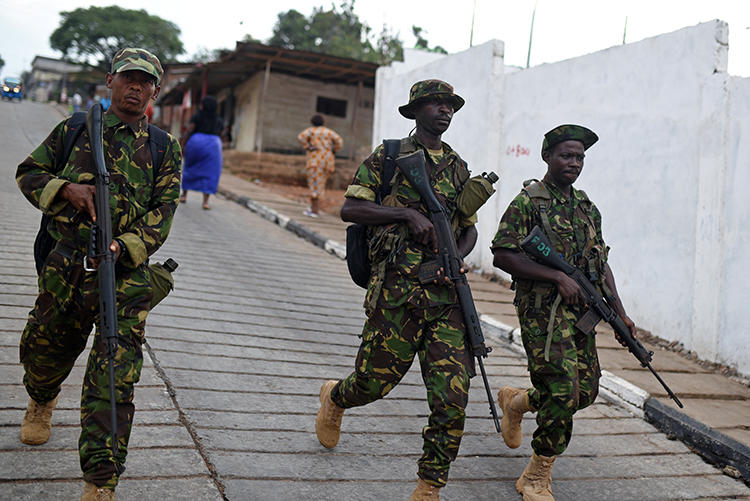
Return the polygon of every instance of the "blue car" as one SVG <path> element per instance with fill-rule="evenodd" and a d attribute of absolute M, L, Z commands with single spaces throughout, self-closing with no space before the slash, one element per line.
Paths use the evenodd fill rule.
<path fill-rule="evenodd" d="M 20 79 L 13 77 L 6 77 L 2 86 L 2 98 L 10 100 L 14 98 L 20 100 L 23 98 L 23 92 L 22 85 Z"/>

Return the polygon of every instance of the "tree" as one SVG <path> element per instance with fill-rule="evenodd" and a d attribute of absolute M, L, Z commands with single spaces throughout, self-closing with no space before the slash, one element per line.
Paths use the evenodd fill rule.
<path fill-rule="evenodd" d="M 266 42 L 270 45 L 291 49 L 311 51 L 355 59 L 386 64 L 395 59 L 402 59 L 402 41 L 385 26 L 373 45 L 371 39 L 371 28 L 360 20 L 354 12 L 354 0 L 344 0 L 338 9 L 333 5 L 328 11 L 321 7 L 316 7 L 308 18 L 295 9 L 279 13 L 271 38 Z"/>
<path fill-rule="evenodd" d="M 159 57 L 162 62 L 174 61 L 176 56 L 185 52 L 180 37 L 180 29 L 173 23 L 149 14 L 144 10 L 133 10 L 123 9 L 117 6 L 101 7 L 78 8 L 72 11 L 60 12 L 62 19 L 60 26 L 50 35 L 50 47 L 63 52 L 63 57 L 73 62 L 87 63 L 93 58 L 101 69 L 108 69 L 112 58 L 119 49 L 126 47 L 139 47 L 149 50 Z"/>
<path fill-rule="evenodd" d="M 217 61 L 221 58 L 221 56 L 230 51 L 225 48 L 209 49 L 203 46 L 199 46 L 195 53 L 189 57 L 189 61 L 196 63 L 205 63 Z"/>
<path fill-rule="evenodd" d="M 5 62 L 4 60 L 3 60 L 1 56 L 0 57 L 0 69 L 1 71 L 4 66 Z"/>
<path fill-rule="evenodd" d="M 430 49 L 428 40 L 422 36 L 425 34 L 426 36 L 426 32 L 423 28 L 413 25 L 412 26 L 412 30 L 413 34 L 417 40 L 415 46 L 415 48 L 427 51 L 445 54 L 449 53 L 439 45 L 431 48 Z"/>

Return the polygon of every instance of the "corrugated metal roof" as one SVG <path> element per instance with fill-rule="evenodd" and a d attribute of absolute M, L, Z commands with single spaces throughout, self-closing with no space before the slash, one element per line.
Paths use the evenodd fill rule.
<path fill-rule="evenodd" d="M 260 71 L 264 71 L 266 64 L 270 63 L 271 71 L 321 81 L 334 83 L 355 84 L 361 81 L 364 86 L 374 87 L 376 71 L 378 64 L 319 53 L 280 48 L 257 43 L 237 42 L 235 50 L 226 54 L 219 61 L 197 64 L 195 68 L 185 79 L 163 95 L 159 104 L 173 104 L 181 101 L 184 90 L 202 85 L 205 72 L 208 94 L 214 94 L 223 88 L 235 86 Z"/>

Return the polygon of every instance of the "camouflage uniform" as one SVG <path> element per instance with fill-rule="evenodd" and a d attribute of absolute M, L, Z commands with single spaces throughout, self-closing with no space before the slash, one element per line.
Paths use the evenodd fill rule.
<path fill-rule="evenodd" d="M 593 403 L 597 395 L 600 373 L 594 333 L 582 333 L 573 326 L 585 312 L 583 304 L 563 305 L 554 283 L 515 279 L 516 294 L 514 302 L 517 310 L 533 388 L 529 392 L 529 404 L 536 410 L 538 427 L 533 436 L 532 447 L 536 454 L 549 457 L 561 454 L 570 442 L 574 413 Z M 537 224 L 543 228 L 566 261 L 584 270 L 600 288 L 604 288 L 604 269 L 608 250 L 602 238 L 600 213 L 584 192 L 571 187 L 571 196 L 565 197 L 552 183 L 534 182 L 526 187 L 511 203 L 502 217 L 492 244 L 492 250 L 501 248 L 521 252 L 520 243 Z"/>
<path fill-rule="evenodd" d="M 463 320 L 453 285 L 420 285 L 417 275 L 420 265 L 434 252 L 410 239 L 407 224 L 394 224 L 375 226 L 370 239 L 370 252 L 373 269 L 365 301 L 367 317 L 362 333 L 362 341 L 355 363 L 355 371 L 336 386 L 331 393 L 332 401 L 340 407 L 347 408 L 364 405 L 384 397 L 396 386 L 409 369 L 416 354 L 419 358 L 431 413 L 422 434 L 424 440 L 423 453 L 419 461 L 419 476 L 428 483 L 438 486 L 445 485 L 450 464 L 456 457 L 463 431 L 469 386 L 469 366 L 472 362 L 470 353 L 465 349 Z M 423 148 L 431 171 L 431 184 L 438 198 L 448 210 L 458 239 L 463 230 L 476 222 L 476 214 L 468 219 L 456 212 L 456 199 L 469 177 L 465 162 L 444 142 L 443 154 L 434 156 L 413 136 L 402 140 L 399 156 L 403 156 Z M 381 184 L 381 169 L 384 154 L 382 144 L 359 166 L 352 184 L 347 188 L 346 197 L 374 201 Z M 391 181 L 391 193 L 382 200 L 384 206 L 413 208 L 430 217 L 419 195 L 397 169 Z"/>
<path fill-rule="evenodd" d="M 57 242 L 47 259 L 38 280 L 39 294 L 21 338 L 20 359 L 25 368 L 24 383 L 31 398 L 40 403 L 50 401 L 59 393 L 61 385 L 70 372 L 78 355 L 83 351 L 92 326 L 96 324 L 96 335 L 84 377 L 81 401 L 81 433 L 79 441 L 80 459 L 85 481 L 114 489 L 124 464 L 134 411 L 133 386 L 139 379 L 143 360 L 141 346 L 152 293 L 149 283 L 148 257 L 162 245 L 168 234 L 179 196 L 181 156 L 179 143 L 172 137 L 160 168 L 154 169 L 148 139 L 148 124 L 145 116 L 134 124 L 126 124 L 110 111 L 102 117 L 105 160 L 110 172 L 110 200 L 113 234 L 124 246 L 116 267 L 116 287 L 119 345 L 115 365 L 119 450 L 119 457 L 113 460 L 111 453 L 109 413 L 110 404 L 106 348 L 99 331 L 98 285 L 96 274 L 84 271 L 82 263 L 92 229 L 89 215 L 78 212 L 66 201 L 56 196 L 66 183 L 94 184 L 94 171 L 87 131 L 82 132 L 65 166 L 54 168 L 56 148 L 61 148 L 67 128 L 67 121 L 61 122 L 18 168 L 16 178 L 21 191 L 32 204 L 52 217 L 48 231 Z"/>

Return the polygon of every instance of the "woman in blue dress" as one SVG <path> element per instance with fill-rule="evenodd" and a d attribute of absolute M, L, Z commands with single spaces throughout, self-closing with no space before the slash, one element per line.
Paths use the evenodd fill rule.
<path fill-rule="evenodd" d="M 203 209 L 211 209 L 208 201 L 211 194 L 216 192 L 222 168 L 222 145 L 220 137 L 223 129 L 223 120 L 217 115 L 218 104 L 216 99 L 211 96 L 205 96 L 202 101 L 198 112 L 191 119 L 183 143 L 183 151 L 182 193 L 179 201 L 185 204 L 188 191 L 198 191 L 203 193 Z"/>

